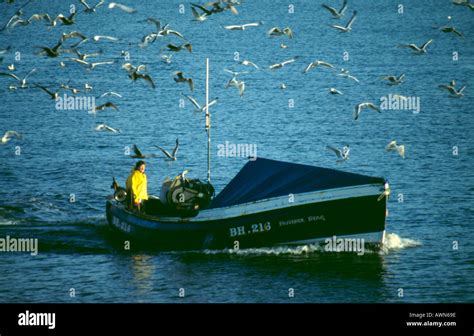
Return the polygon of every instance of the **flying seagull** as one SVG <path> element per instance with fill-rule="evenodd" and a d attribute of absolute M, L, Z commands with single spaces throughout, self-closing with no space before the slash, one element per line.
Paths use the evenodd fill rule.
<path fill-rule="evenodd" d="M 375 104 L 368 102 L 364 102 L 359 104 L 355 107 L 354 114 L 354 120 L 356 120 L 358 119 L 360 114 L 363 109 L 369 108 L 381 113 L 381 111 Z"/>
<path fill-rule="evenodd" d="M 185 78 L 183 72 L 181 71 L 177 71 L 173 73 L 176 77 L 174 78 L 175 82 L 180 83 L 187 82 L 192 92 L 194 91 L 194 84 L 192 78 Z"/>
<path fill-rule="evenodd" d="M 298 57 L 299 56 L 296 56 L 291 59 L 284 61 L 283 62 L 274 64 L 269 66 L 269 69 L 274 70 L 284 67 L 287 63 L 288 64 L 295 62 Z"/>
<path fill-rule="evenodd" d="M 114 133 L 118 133 L 121 131 L 118 129 L 116 129 L 109 126 L 105 124 L 98 124 L 95 128 L 96 131 L 108 131 Z"/>
<path fill-rule="evenodd" d="M 208 105 L 201 106 L 197 101 L 197 100 L 192 97 L 188 95 L 184 95 L 195 107 L 195 111 L 198 112 L 202 112 L 206 110 L 206 107 L 209 107 L 217 103 L 218 99 L 219 98 L 213 99 L 215 100 L 210 101 Z"/>
<path fill-rule="evenodd" d="M 233 78 L 229 80 L 225 87 L 225 88 L 232 87 L 236 87 L 239 91 L 240 96 L 242 97 L 245 91 L 245 82 L 242 80 L 237 80 L 236 76 L 235 78 L 234 76 Z"/>
<path fill-rule="evenodd" d="M 176 155 L 179 147 L 179 140 L 177 137 L 176 142 L 176 144 L 174 149 L 173 150 L 171 155 L 167 150 L 166 150 L 159 146 L 155 145 L 155 147 L 156 147 L 162 151 L 169 160 L 176 161 L 177 159 Z"/>
<path fill-rule="evenodd" d="M 412 49 L 414 53 L 422 54 L 427 52 L 426 48 L 427 48 L 428 45 L 432 43 L 433 39 L 431 39 L 426 42 L 420 47 L 414 44 L 411 44 L 399 45 L 399 47 Z"/>
<path fill-rule="evenodd" d="M 463 96 L 464 94 L 463 92 L 466 87 L 466 86 L 461 87 L 459 90 L 455 90 L 457 89 L 452 85 L 439 85 L 439 88 L 444 89 L 445 89 L 449 92 L 452 97 L 459 98 Z"/>
<path fill-rule="evenodd" d="M 330 26 L 341 31 L 342 32 L 350 32 L 352 29 L 352 25 L 355 20 L 357 15 L 357 11 L 355 11 L 354 10 L 353 15 L 346 25 L 347 26 L 334 25 L 332 25 Z"/>
<path fill-rule="evenodd" d="M 405 74 L 402 74 L 397 77 L 397 76 L 390 75 L 392 76 L 386 76 L 381 79 L 386 80 L 387 80 L 389 85 L 398 85 L 404 82 Z"/>
<path fill-rule="evenodd" d="M 18 132 L 9 130 L 10 131 L 6 131 L 2 138 L 1 137 L 0 144 L 5 144 L 9 142 L 13 137 L 16 137 L 18 139 L 22 139 L 22 137 Z"/>
<path fill-rule="evenodd" d="M 342 92 L 334 88 L 330 88 L 329 91 L 330 94 L 336 95 L 336 94 L 340 95 L 344 94 Z"/>
<path fill-rule="evenodd" d="M 339 149 L 328 145 L 327 148 L 335 153 L 338 159 L 336 162 L 340 163 L 345 161 L 349 159 L 349 155 L 350 151 L 349 145 L 344 146 L 342 149 Z"/>
<path fill-rule="evenodd" d="M 20 79 L 17 75 L 8 73 L 0 73 L 1 76 L 8 76 L 15 79 L 19 82 L 20 86 L 20 88 L 26 88 L 28 87 L 26 79 L 38 69 L 34 68 L 22 79 Z"/>
<path fill-rule="evenodd" d="M 273 27 L 266 33 L 270 36 L 280 36 L 285 35 L 289 38 L 292 39 L 293 37 L 293 32 L 291 28 L 290 27 L 286 27 L 283 29 L 282 30 L 278 27 Z"/>
<path fill-rule="evenodd" d="M 440 27 L 439 30 L 446 33 L 452 33 L 462 38 L 465 36 L 455 28 L 454 27 L 444 26 L 445 27 Z"/>
<path fill-rule="evenodd" d="M 119 110 L 117 106 L 111 102 L 107 102 L 94 108 L 94 112 L 98 111 L 102 111 L 106 109 L 107 108 L 111 108 L 117 111 Z"/>
<path fill-rule="evenodd" d="M 105 1 L 106 0 L 100 0 L 98 3 L 91 7 L 85 0 L 79 0 L 79 1 L 85 8 L 84 12 L 87 13 L 94 13 L 98 7 L 102 5 Z"/>
<path fill-rule="evenodd" d="M 338 19 L 345 15 L 344 14 L 347 8 L 347 0 L 344 0 L 342 7 L 338 10 L 333 7 L 323 4 L 322 7 L 323 7 L 329 11 L 333 16 L 333 18 L 337 18 Z"/>
<path fill-rule="evenodd" d="M 310 71 L 310 70 L 319 66 L 324 66 L 330 68 L 336 68 L 331 64 L 323 61 L 317 60 L 316 60 L 312 62 L 305 68 L 304 73 L 306 73 Z"/>
<path fill-rule="evenodd" d="M 251 66 L 257 69 L 259 69 L 259 67 L 254 63 L 248 60 L 245 60 L 238 62 L 242 65 L 247 66 Z"/>
<path fill-rule="evenodd" d="M 119 9 L 124 12 L 130 14 L 136 13 L 138 11 L 135 9 L 118 3 L 112 2 L 108 5 L 109 10 L 110 9 L 114 9 L 115 8 Z"/>
<path fill-rule="evenodd" d="M 140 71 L 145 69 L 145 65 L 139 65 L 138 67 L 134 67 L 131 63 L 126 63 L 122 65 L 122 68 L 126 70 L 128 73 L 129 78 L 135 81 L 139 79 L 143 79 L 144 80 L 152 86 L 152 88 L 156 88 L 156 87 L 152 78 L 149 74 L 144 74 L 140 73 Z"/>
<path fill-rule="evenodd" d="M 386 151 L 395 151 L 403 158 L 405 158 L 405 146 L 403 145 L 397 145 L 397 142 L 395 141 L 391 141 L 386 147 Z"/>
<path fill-rule="evenodd" d="M 225 29 L 230 30 L 246 30 L 248 26 L 249 27 L 257 27 L 261 25 L 261 22 L 257 22 L 255 23 L 251 23 L 240 25 L 232 25 L 224 26 Z"/>
<path fill-rule="evenodd" d="M 145 159 L 146 158 L 154 158 L 157 156 L 154 154 L 143 154 L 135 144 L 134 144 L 132 148 L 134 153 L 135 154 L 130 155 L 131 158 Z"/>

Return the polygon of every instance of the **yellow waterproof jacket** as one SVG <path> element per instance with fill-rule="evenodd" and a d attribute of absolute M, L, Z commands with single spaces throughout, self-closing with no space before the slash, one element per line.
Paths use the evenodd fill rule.
<path fill-rule="evenodd" d="M 145 174 L 137 170 L 133 170 L 127 179 L 126 184 L 126 188 L 128 192 L 132 191 L 133 199 L 134 201 L 143 200 L 148 200 L 147 187 L 147 178 Z"/>

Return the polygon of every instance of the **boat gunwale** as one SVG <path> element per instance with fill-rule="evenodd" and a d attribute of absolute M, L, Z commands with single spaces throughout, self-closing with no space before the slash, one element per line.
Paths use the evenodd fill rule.
<path fill-rule="evenodd" d="M 131 211 L 123 206 L 118 206 L 116 200 L 107 200 L 114 206 L 127 214 L 142 220 L 165 224 L 183 223 L 198 224 L 204 222 L 209 222 L 218 221 L 224 219 L 231 219 L 246 215 L 251 215 L 269 211 L 279 210 L 292 207 L 324 202 L 331 201 L 335 201 L 345 199 L 380 195 L 383 191 L 384 184 L 380 183 L 367 184 L 352 186 L 320 190 L 294 194 L 295 197 L 304 198 L 302 200 L 291 202 L 287 201 L 289 195 L 279 196 L 223 207 L 206 209 L 199 212 L 198 216 L 190 217 L 160 217 L 153 215 L 141 214 Z M 333 195 L 333 197 L 321 197 L 322 195 L 330 193 L 353 191 L 355 190 L 360 192 L 365 189 L 369 189 L 366 193 L 339 195 Z M 285 202 L 276 207 L 271 205 L 264 207 L 260 206 L 265 203 L 274 203 L 285 200 Z M 214 215 L 217 211 L 225 213 L 230 211 L 235 213 L 225 216 Z M 251 211 L 236 210 L 241 208 L 245 209 L 251 207 L 257 207 Z M 214 216 L 205 216 L 212 213 Z M 313 199 L 319 195 L 319 199 Z M 377 187 L 377 193 L 375 190 Z"/>

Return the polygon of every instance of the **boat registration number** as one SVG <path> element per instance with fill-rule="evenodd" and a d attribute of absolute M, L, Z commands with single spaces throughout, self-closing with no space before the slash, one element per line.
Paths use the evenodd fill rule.
<path fill-rule="evenodd" d="M 121 230 L 125 232 L 130 233 L 131 229 L 130 225 L 116 217 L 113 217 L 113 218 L 112 222 L 114 226 L 115 226 Z"/>
<path fill-rule="evenodd" d="M 246 235 L 251 234 L 267 232 L 271 230 L 271 223 L 267 221 L 267 222 L 248 225 L 249 226 L 242 226 L 234 227 L 229 229 L 229 233 L 230 237 L 234 237 Z"/>

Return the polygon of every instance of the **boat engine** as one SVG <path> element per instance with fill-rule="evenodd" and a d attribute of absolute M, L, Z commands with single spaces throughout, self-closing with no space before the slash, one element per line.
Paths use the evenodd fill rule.
<path fill-rule="evenodd" d="M 118 202 L 123 202 L 125 201 L 127 197 L 127 193 L 125 189 L 120 187 L 119 187 L 115 190 L 114 195 L 114 199 Z"/>
<path fill-rule="evenodd" d="M 207 208 L 210 204 L 215 192 L 214 188 L 210 183 L 204 182 L 198 179 L 190 179 L 185 176 L 188 171 L 184 171 L 183 173 L 177 176 L 172 180 L 168 180 L 163 183 L 161 188 L 160 199 L 163 204 L 168 207 L 175 210 L 196 211 Z"/>

